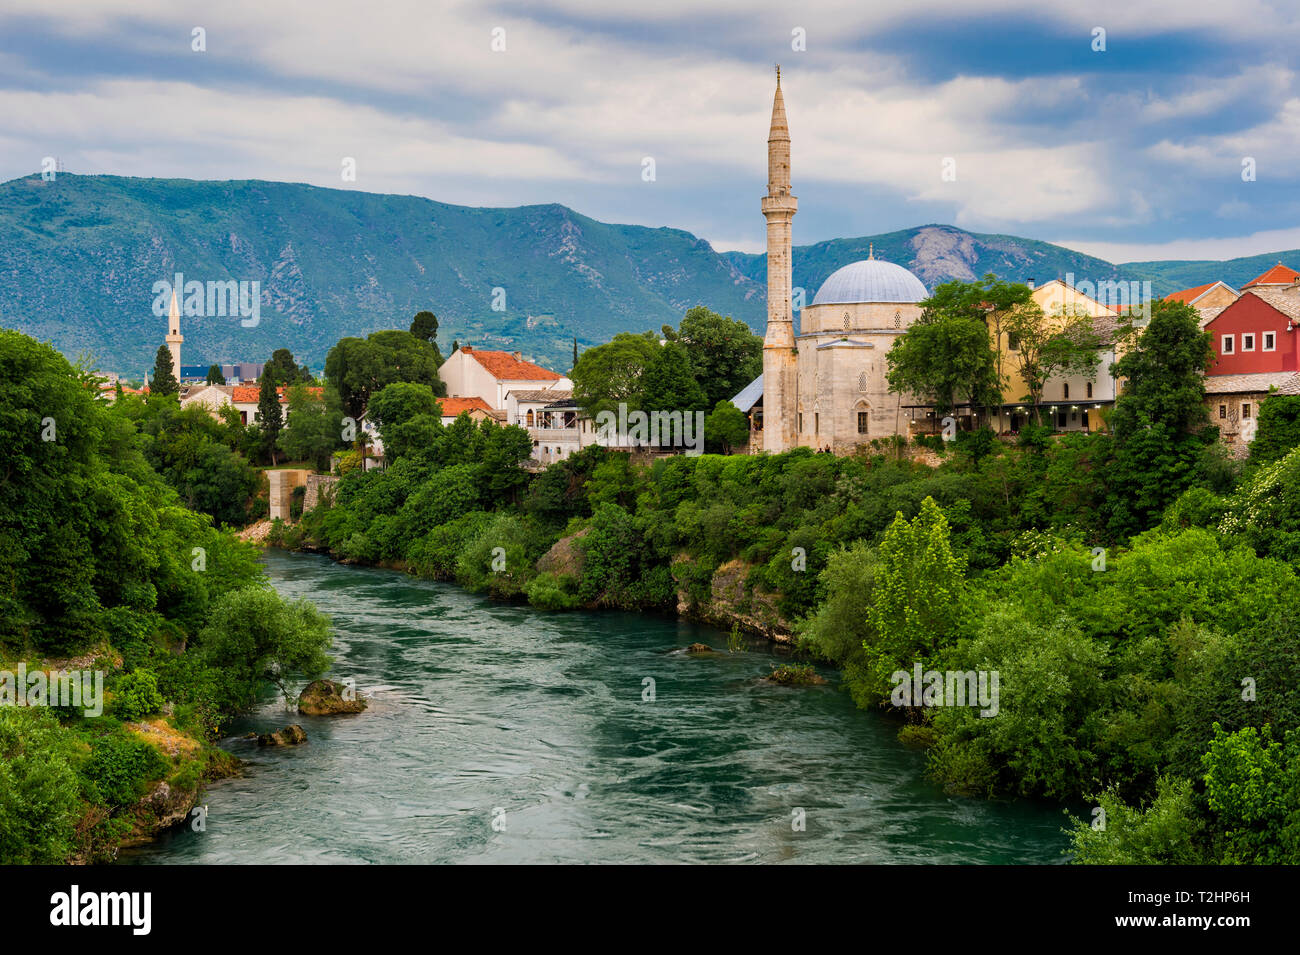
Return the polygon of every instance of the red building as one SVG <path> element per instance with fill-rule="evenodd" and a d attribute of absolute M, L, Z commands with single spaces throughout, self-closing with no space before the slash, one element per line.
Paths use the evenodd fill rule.
<path fill-rule="evenodd" d="M 1215 355 L 1205 381 L 1206 400 L 1212 423 L 1220 428 L 1221 438 L 1237 453 L 1243 453 L 1252 438 L 1260 404 L 1273 394 L 1300 394 L 1300 291 L 1300 273 L 1279 264 L 1243 287 L 1240 297 L 1202 325 L 1211 334 Z"/>
<path fill-rule="evenodd" d="M 1300 370 L 1300 334 L 1296 331 L 1300 322 L 1300 273 L 1285 269 L 1295 279 L 1285 284 L 1263 281 L 1281 274 L 1282 266 L 1277 266 L 1246 286 L 1240 297 L 1204 326 L 1211 334 L 1216 357 L 1209 371 L 1210 376 L 1292 372 Z"/>

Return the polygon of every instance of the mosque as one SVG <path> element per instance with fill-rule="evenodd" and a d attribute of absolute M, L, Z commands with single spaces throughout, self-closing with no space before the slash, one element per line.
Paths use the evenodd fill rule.
<path fill-rule="evenodd" d="M 798 446 L 844 452 L 877 438 L 907 433 L 912 409 L 921 403 L 913 397 L 889 392 L 885 357 L 894 342 L 921 314 L 920 302 L 929 296 L 924 284 L 906 268 L 873 257 L 844 266 L 828 277 L 809 304 L 801 309 L 799 331 L 795 330 L 792 306 L 792 220 L 797 210 L 797 198 L 791 194 L 790 136 L 778 71 L 768 144 L 768 189 L 760 204 L 767 221 L 767 317 L 762 374 L 732 401 L 751 417 L 750 451 L 780 452 Z"/>

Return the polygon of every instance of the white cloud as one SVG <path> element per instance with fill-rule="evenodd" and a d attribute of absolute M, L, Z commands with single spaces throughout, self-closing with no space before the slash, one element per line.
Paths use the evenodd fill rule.
<path fill-rule="evenodd" d="M 711 247 L 717 252 L 735 251 L 754 254 L 760 254 L 766 252 L 766 238 L 736 238 L 734 239 L 720 239 L 710 240 Z"/>
<path fill-rule="evenodd" d="M 599 185 L 606 218 L 644 222 L 652 215 L 640 174 L 643 157 L 654 157 L 662 191 L 722 180 L 756 196 L 762 189 L 772 81 L 766 48 L 785 63 L 795 184 L 833 183 L 841 196 L 884 190 L 906 202 L 951 209 L 952 222 L 989 231 L 1077 219 L 1117 227 L 1148 221 L 1166 183 L 1143 182 L 1149 163 L 1211 175 L 1254 154 L 1262 177 L 1291 175 L 1300 143 L 1300 99 L 1251 132 L 1222 134 L 1193 122 L 1247 98 L 1284 102 L 1296 79 L 1289 69 L 1266 63 L 1246 66 L 1238 77 L 1200 77 L 1189 63 L 1187 87 L 1169 98 L 1142 92 L 1101 103 L 1103 122 L 1052 124 L 1051 117 L 1089 96 L 1083 75 L 1018 80 L 972 75 L 934 84 L 912 78 L 901 57 L 860 50 L 865 39 L 900 24 L 974 15 L 1020 16 L 1090 36 L 1093 25 L 1105 26 L 1113 49 L 1136 36 L 1199 28 L 1238 38 L 1267 27 L 1275 37 L 1300 30 L 1264 0 L 1091 0 L 1086 10 L 1028 0 L 909 0 L 892 4 L 837 0 L 756 11 L 751 0 L 657 0 L 653 5 L 547 0 L 498 7 L 469 0 L 283 3 L 233 0 L 219 5 L 171 0 L 78 0 L 75 18 L 46 0 L 9 0 L 1 17 L 39 18 L 51 31 L 132 52 L 136 78 L 81 80 L 81 85 L 0 90 L 0 133 L 12 147 L 0 154 L 0 174 L 34 172 L 42 155 L 60 154 L 74 171 L 170 176 L 283 179 L 371 191 L 411 192 L 467 205 L 551 201 L 560 194 L 579 196 Z M 1147 124 L 1191 121 L 1190 135 L 1168 135 L 1127 164 Z M 210 69 L 211 81 L 178 81 L 168 73 L 179 55 Z M 789 31 L 796 25 L 808 29 L 809 53 L 789 53 Z M 358 158 L 358 182 L 344 185 L 337 174 L 342 156 Z M 719 235 L 717 222 L 702 215 L 673 225 Z M 190 54 L 190 28 L 206 28 L 208 52 Z M 491 52 L 491 30 L 505 27 L 507 52 Z M 956 183 L 939 178 L 944 157 L 957 160 Z M 61 83 L 76 83 L 76 72 L 60 71 Z M 624 186 L 627 212 L 617 207 Z"/>
<path fill-rule="evenodd" d="M 1300 248 L 1300 228 L 1261 231 L 1235 237 L 1195 239 L 1184 239 L 1155 243 L 1132 243 L 1083 240 L 1050 240 L 1062 246 L 1118 263 L 1140 261 L 1175 260 L 1223 260 L 1262 254 L 1282 250 Z"/>

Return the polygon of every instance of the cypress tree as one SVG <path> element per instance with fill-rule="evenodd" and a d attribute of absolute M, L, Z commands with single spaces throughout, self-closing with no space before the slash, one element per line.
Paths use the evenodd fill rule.
<path fill-rule="evenodd" d="M 264 374 L 259 383 L 258 422 L 261 429 L 265 449 L 269 455 L 273 467 L 276 463 L 276 446 L 280 432 L 283 427 L 283 417 L 274 378 Z"/>
<path fill-rule="evenodd" d="M 153 394 L 174 395 L 179 393 L 179 386 L 173 365 L 173 360 L 169 348 L 165 345 L 160 345 L 156 354 L 155 365 L 150 386 Z"/>

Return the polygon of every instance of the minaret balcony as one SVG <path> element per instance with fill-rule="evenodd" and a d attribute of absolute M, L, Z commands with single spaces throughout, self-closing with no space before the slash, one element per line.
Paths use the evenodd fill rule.
<path fill-rule="evenodd" d="M 797 211 L 797 197 L 788 194 L 775 196 L 770 195 L 762 197 L 761 208 L 764 215 L 776 213 L 788 213 L 792 215 Z"/>

